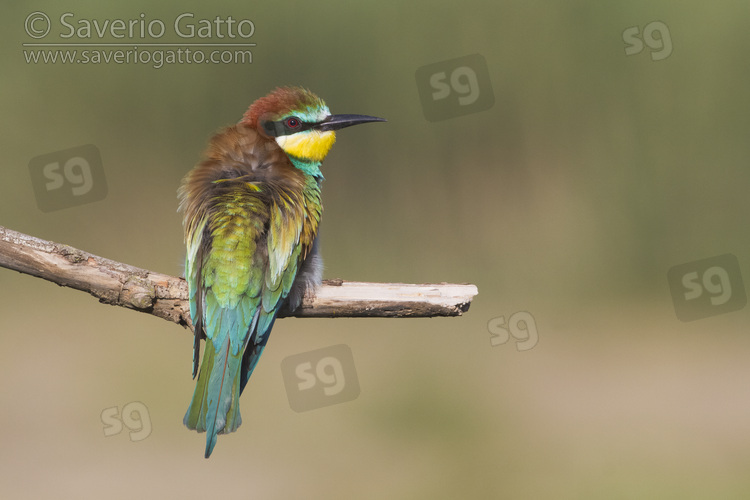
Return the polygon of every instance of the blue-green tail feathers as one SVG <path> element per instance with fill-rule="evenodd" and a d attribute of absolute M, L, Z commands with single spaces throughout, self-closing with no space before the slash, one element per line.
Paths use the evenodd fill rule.
<path fill-rule="evenodd" d="M 240 395 L 243 391 L 250 378 L 265 347 L 269 337 L 270 332 L 276 319 L 276 313 L 271 318 L 267 326 L 259 325 L 256 331 L 263 331 L 264 333 L 258 338 L 257 334 L 252 336 L 244 354 L 240 380 Z"/>
<path fill-rule="evenodd" d="M 228 339 L 222 347 L 217 351 L 210 341 L 206 347 L 193 400 L 184 418 L 184 422 L 186 426 L 199 432 L 207 432 L 207 440 L 205 457 L 208 458 L 213 450 L 219 433 L 227 433 L 235 431 L 241 425 L 241 417 L 239 409 L 239 391 L 241 359 L 241 355 L 235 355 L 231 353 L 231 349 Z"/>
<path fill-rule="evenodd" d="M 216 443 L 218 434 L 234 432 L 242 423 L 239 407 L 242 380 L 246 383 L 243 356 L 246 350 L 246 344 L 250 334 L 257 326 L 259 310 L 254 316 L 245 336 L 245 343 L 233 342 L 230 332 L 238 328 L 237 321 L 242 314 L 234 310 L 223 309 L 218 312 L 215 318 L 212 339 L 207 339 L 204 355 L 191 404 L 187 411 L 183 421 L 188 428 L 201 432 L 207 432 L 205 458 L 210 456 Z M 255 364 L 262 351 L 261 346 L 254 361 Z M 251 347 L 248 352 L 254 351 Z"/>

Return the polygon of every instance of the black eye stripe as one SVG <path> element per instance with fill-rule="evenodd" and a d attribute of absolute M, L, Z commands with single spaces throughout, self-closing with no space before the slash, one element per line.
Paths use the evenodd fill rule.
<path fill-rule="evenodd" d="M 298 118 L 294 117 L 290 117 L 278 123 L 290 133 L 295 133 L 306 130 L 310 129 L 314 124 L 304 122 Z"/>
<path fill-rule="evenodd" d="M 263 130 L 270 136 L 276 137 L 290 135 L 310 129 L 314 127 L 316 123 L 311 123 L 305 122 L 296 117 L 288 117 L 278 121 L 265 121 L 261 123 Z M 295 120 L 298 125 L 294 126 L 288 122 Z"/>

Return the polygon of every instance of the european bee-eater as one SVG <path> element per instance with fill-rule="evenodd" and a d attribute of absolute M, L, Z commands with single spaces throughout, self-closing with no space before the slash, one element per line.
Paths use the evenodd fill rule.
<path fill-rule="evenodd" d="M 218 434 L 233 432 L 241 425 L 239 398 L 264 349 L 279 309 L 286 303 L 291 310 L 297 309 L 305 293 L 312 293 L 321 282 L 322 262 L 318 252 L 318 228 L 321 218 L 321 163 L 335 142 L 335 130 L 362 123 L 386 120 L 364 115 L 331 115 L 324 101 L 306 89 L 295 87 L 279 88 L 253 103 L 238 124 L 223 129 L 212 138 L 202 161 L 183 178 L 179 193 L 187 249 L 185 274 L 189 287 L 190 312 L 194 327 L 193 378 L 198 369 L 201 336 L 205 335 L 206 345 L 193 398 L 183 421 L 188 428 L 207 433 L 206 458 L 212 453 Z"/>

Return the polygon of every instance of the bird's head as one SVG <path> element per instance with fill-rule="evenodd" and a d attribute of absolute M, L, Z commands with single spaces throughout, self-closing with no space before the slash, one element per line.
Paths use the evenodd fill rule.
<path fill-rule="evenodd" d="M 324 101 L 310 91 L 300 87 L 281 87 L 254 102 L 245 114 L 240 123 L 251 126 L 265 135 L 273 138 L 286 153 L 295 159 L 307 162 L 319 163 L 324 159 L 335 141 L 335 130 L 362 123 L 386 120 L 366 115 L 331 115 Z"/>

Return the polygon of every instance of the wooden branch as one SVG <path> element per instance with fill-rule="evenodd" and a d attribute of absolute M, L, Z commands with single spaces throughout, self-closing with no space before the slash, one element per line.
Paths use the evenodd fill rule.
<path fill-rule="evenodd" d="M 0 266 L 54 282 L 59 285 L 87 292 L 103 303 L 124 307 L 151 314 L 192 329 L 187 298 L 187 284 L 184 279 L 150 271 L 96 256 L 69 246 L 40 239 L 4 228 L 0 225 Z M 467 311 L 473 297 L 478 293 L 476 286 L 469 284 L 414 284 L 349 282 L 341 280 L 326 280 L 314 297 L 307 297 L 295 312 L 282 311 L 278 317 L 416 317 L 459 316 Z"/>

